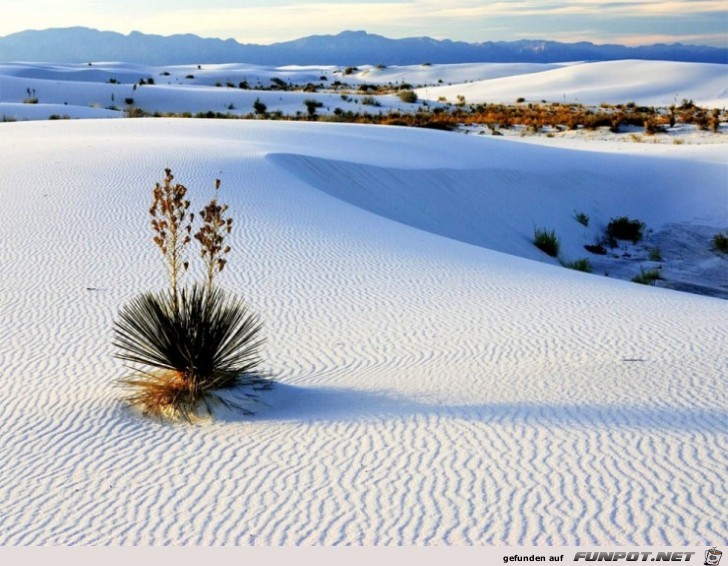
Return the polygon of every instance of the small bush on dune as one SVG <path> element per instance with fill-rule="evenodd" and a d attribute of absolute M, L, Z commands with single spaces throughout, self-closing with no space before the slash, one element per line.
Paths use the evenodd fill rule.
<path fill-rule="evenodd" d="M 563 265 L 568 268 L 588 273 L 592 273 L 592 267 L 590 261 L 586 257 L 582 259 L 576 260 L 572 262 L 565 262 Z"/>
<path fill-rule="evenodd" d="M 173 183 L 172 172 L 167 168 L 164 183 L 155 185 L 151 210 L 154 242 L 163 254 L 170 284 L 167 290 L 139 295 L 122 308 L 114 325 L 116 357 L 130 364 L 131 374 L 120 381 L 129 392 L 126 400 L 145 414 L 170 419 L 194 420 L 201 410 L 211 414 L 211 405 L 218 402 L 234 406 L 219 395 L 219 391 L 244 384 L 264 388 L 269 383 L 255 371 L 260 363 L 258 352 L 262 344 L 260 321 L 249 309 L 243 300 L 215 286 L 215 277 L 226 265 L 225 257 L 232 249 L 224 242 L 232 227 L 232 219 L 225 216 L 228 206 L 219 204 L 215 196 L 201 212 L 202 226 L 193 236 L 192 229 L 194 214 L 187 212 L 190 206 L 185 185 Z M 199 242 L 207 279 L 188 288 L 180 282 L 188 268 L 187 249 L 193 238 Z M 218 179 L 215 184 L 216 195 L 220 185 Z M 246 413 L 251 412 L 244 407 L 235 405 Z"/>
<path fill-rule="evenodd" d="M 361 98 L 361 104 L 366 105 L 373 106 L 377 106 L 375 107 L 381 106 L 381 104 L 377 99 L 372 96 L 365 96 Z"/>
<path fill-rule="evenodd" d="M 416 103 L 418 99 L 417 95 L 414 91 L 410 90 L 402 90 L 397 95 L 401 101 L 407 103 Z"/>
<path fill-rule="evenodd" d="M 534 228 L 534 244 L 540 249 L 550 256 L 557 257 L 559 252 L 560 244 L 558 238 L 553 230 L 549 231 L 544 229 Z"/>
<path fill-rule="evenodd" d="M 619 240 L 628 240 L 637 243 L 643 238 L 643 233 L 645 226 L 643 222 L 623 216 L 611 219 L 607 226 L 606 231 L 607 236 L 610 241 Z"/>
<path fill-rule="evenodd" d="M 647 270 L 641 269 L 640 274 L 635 276 L 630 280 L 633 282 L 648 285 L 655 285 L 656 281 L 662 278 L 661 272 L 659 268 L 657 269 L 653 269 Z"/>
<path fill-rule="evenodd" d="M 575 210 L 575 219 L 581 224 L 586 227 L 588 227 L 590 218 L 586 213 L 582 212 L 576 212 Z"/>
<path fill-rule="evenodd" d="M 308 99 L 304 100 L 304 106 L 306 106 L 309 117 L 315 117 L 318 109 L 323 107 L 323 103 L 314 99 Z"/>
<path fill-rule="evenodd" d="M 728 254 L 728 232 L 724 233 L 718 233 L 713 237 L 712 242 L 712 246 L 714 250 L 724 253 Z"/>

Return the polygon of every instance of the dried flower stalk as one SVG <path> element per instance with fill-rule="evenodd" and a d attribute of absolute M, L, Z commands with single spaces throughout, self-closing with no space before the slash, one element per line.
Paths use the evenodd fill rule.
<path fill-rule="evenodd" d="M 206 287 L 208 292 L 212 291 L 214 276 L 223 270 L 227 262 L 225 256 L 231 251 L 231 247 L 225 244 L 225 236 L 231 233 L 233 220 L 229 217 L 224 217 L 229 205 L 218 204 L 217 197 L 220 185 L 220 179 L 215 179 L 215 196 L 210 202 L 200 213 L 202 220 L 202 227 L 193 235 L 201 243 L 201 255 L 206 265 L 207 271 Z"/>
<path fill-rule="evenodd" d="M 151 224 L 155 234 L 153 241 L 158 246 L 165 258 L 167 265 L 174 307 L 177 308 L 179 304 L 179 280 L 182 273 L 187 270 L 189 263 L 186 259 L 186 248 L 191 240 L 192 223 L 195 215 L 187 212 L 191 201 L 186 200 L 187 188 L 180 184 L 173 184 L 174 177 L 170 169 L 166 168 L 163 184 L 156 183 L 153 193 L 153 201 L 150 211 L 152 218 Z"/>

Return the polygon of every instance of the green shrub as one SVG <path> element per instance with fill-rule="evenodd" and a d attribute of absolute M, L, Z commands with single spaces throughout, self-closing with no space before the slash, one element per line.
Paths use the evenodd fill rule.
<path fill-rule="evenodd" d="M 361 98 L 361 104 L 366 105 L 378 107 L 382 105 L 381 104 L 377 99 L 372 96 L 365 96 Z"/>
<path fill-rule="evenodd" d="M 267 110 L 267 106 L 258 98 L 257 97 L 253 104 L 253 106 L 254 110 L 257 115 L 265 115 Z"/>
<path fill-rule="evenodd" d="M 323 103 L 314 99 L 308 99 L 304 100 L 304 106 L 306 106 L 308 114 L 311 117 L 315 116 L 317 109 L 323 107 Z"/>
<path fill-rule="evenodd" d="M 633 282 L 648 285 L 655 285 L 656 281 L 663 278 L 662 277 L 660 269 L 653 269 L 647 270 L 641 269 L 639 274 L 635 276 L 630 280 Z"/>
<path fill-rule="evenodd" d="M 582 212 L 576 212 L 575 210 L 575 219 L 581 224 L 586 227 L 588 227 L 590 218 L 586 213 Z"/>
<path fill-rule="evenodd" d="M 562 263 L 565 267 L 579 271 L 590 273 L 593 271 L 590 261 L 586 257 L 572 262 L 568 262 Z"/>
<path fill-rule="evenodd" d="M 402 90 L 397 95 L 401 101 L 407 103 L 416 103 L 418 99 L 417 95 L 414 91 L 410 90 Z"/>
<path fill-rule="evenodd" d="M 612 218 L 608 224 L 606 230 L 607 237 L 610 241 L 619 240 L 628 240 L 637 243 L 643 238 L 643 232 L 645 227 L 644 223 L 638 220 L 633 220 L 625 216 L 616 218 Z"/>
<path fill-rule="evenodd" d="M 660 248 L 659 247 L 655 247 L 650 249 L 648 255 L 648 259 L 651 261 L 659 262 L 663 261 L 663 259 Z"/>
<path fill-rule="evenodd" d="M 560 244 L 558 238 L 553 230 L 549 231 L 544 229 L 534 228 L 534 244 L 541 250 L 550 256 L 557 257 L 559 252 Z"/>
<path fill-rule="evenodd" d="M 724 233 L 720 233 L 715 234 L 712 240 L 712 246 L 714 250 L 724 253 L 728 253 L 728 232 Z"/>

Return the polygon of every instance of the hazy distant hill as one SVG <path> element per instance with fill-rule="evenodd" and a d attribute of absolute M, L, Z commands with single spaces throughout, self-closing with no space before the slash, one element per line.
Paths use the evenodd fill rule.
<path fill-rule="evenodd" d="M 37 31 L 31 30 L 0 37 L 0 61 L 55 61 L 60 62 L 121 61 L 157 65 L 241 62 L 268 65 L 308 65 L 321 64 L 344 65 L 373 64 L 400 65 L 426 63 L 509 62 L 557 62 L 581 60 L 645 59 L 718 63 L 728 63 L 728 48 L 675 44 L 659 44 L 647 46 L 597 45 L 589 42 L 571 43 L 537 40 L 472 43 L 426 38 L 391 39 L 361 31 L 346 31 L 336 35 L 311 36 L 292 41 L 268 45 L 242 44 L 234 40 L 208 39 L 191 34 L 167 36 L 151 35 L 134 32 L 128 35 L 79 27 Z"/>

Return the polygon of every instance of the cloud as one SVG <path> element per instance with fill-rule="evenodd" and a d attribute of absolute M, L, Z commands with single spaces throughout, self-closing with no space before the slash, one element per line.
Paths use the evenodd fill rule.
<path fill-rule="evenodd" d="M 622 2 L 618 1 L 605 2 L 601 0 L 541 1 L 517 0 L 510 1 L 476 2 L 461 0 L 451 3 L 437 11 L 440 17 L 462 18 L 507 16 L 512 17 L 578 15 L 600 17 L 641 17 L 689 15 L 694 16 L 704 13 L 728 13 L 724 0 L 676 0 L 670 1 L 648 0 L 637 2 L 631 0 Z M 431 4 L 429 1 L 421 4 Z"/>

